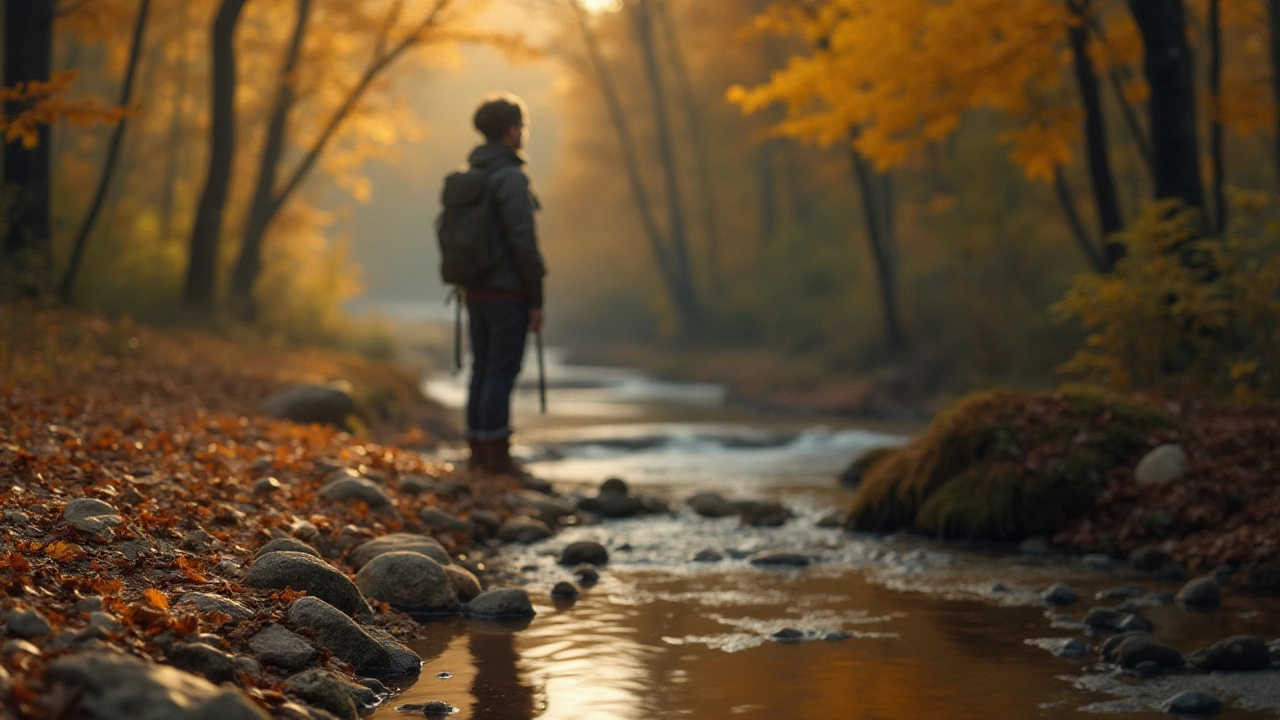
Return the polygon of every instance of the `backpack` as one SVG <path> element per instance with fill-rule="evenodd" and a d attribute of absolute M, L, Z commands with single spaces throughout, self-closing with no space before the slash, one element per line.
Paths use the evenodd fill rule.
<path fill-rule="evenodd" d="M 445 179 L 441 200 L 443 208 L 435 223 L 441 258 L 441 277 L 446 284 L 464 287 L 478 286 L 495 271 L 503 259 L 505 248 L 490 189 L 490 173 L 474 168 L 452 172 Z"/>

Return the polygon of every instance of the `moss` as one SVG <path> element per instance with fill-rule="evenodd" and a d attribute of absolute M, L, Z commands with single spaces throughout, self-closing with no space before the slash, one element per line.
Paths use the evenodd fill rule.
<path fill-rule="evenodd" d="M 895 452 L 895 448 L 887 447 L 876 447 L 868 450 L 859 455 L 842 473 L 839 479 L 841 485 L 847 488 L 855 488 L 861 483 L 869 469 L 881 460 Z"/>
<path fill-rule="evenodd" d="M 882 533 L 905 528 L 944 538 L 1012 540 L 1052 532 L 1087 510 L 1102 488 L 1109 470 L 1134 462 L 1148 446 L 1149 433 L 1178 427 L 1164 411 L 1092 388 L 1073 388 L 1057 393 L 1028 393 L 1000 390 L 968 396 L 938 417 L 925 433 L 906 447 L 891 453 L 867 469 L 845 525 L 850 529 Z"/>

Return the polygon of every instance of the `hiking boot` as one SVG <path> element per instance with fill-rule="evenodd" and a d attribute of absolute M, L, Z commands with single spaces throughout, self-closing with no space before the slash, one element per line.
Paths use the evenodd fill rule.
<path fill-rule="evenodd" d="M 486 442 L 474 439 L 468 439 L 469 455 L 467 461 L 466 468 L 471 471 L 482 471 L 486 469 Z"/>
<path fill-rule="evenodd" d="M 550 483 L 531 474 L 512 458 L 510 452 L 510 440 L 505 438 L 486 441 L 484 453 L 485 463 L 484 467 L 485 471 L 493 474 L 509 476 L 519 480 L 525 488 L 545 492 L 550 491 Z"/>

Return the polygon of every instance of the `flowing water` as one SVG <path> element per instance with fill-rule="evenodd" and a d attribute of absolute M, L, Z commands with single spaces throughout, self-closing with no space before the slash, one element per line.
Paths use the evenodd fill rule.
<path fill-rule="evenodd" d="M 1161 702 L 1183 688 L 1210 690 L 1227 703 L 1222 718 L 1275 717 L 1280 711 L 1280 672 L 1254 673 L 1232 677 L 1182 675 L 1143 681 L 1091 667 L 1094 658 L 1060 659 L 1043 648 L 1051 638 L 1087 638 L 1078 622 L 1095 591 L 1136 582 L 1151 590 L 1174 592 L 1178 587 L 1084 566 L 1074 560 L 1030 558 L 1009 550 L 939 545 L 904 537 L 870 538 L 817 527 L 818 518 L 850 500 L 833 478 L 850 459 L 869 447 L 903 442 L 913 429 L 812 423 L 731 411 L 719 386 L 664 383 L 627 370 L 569 367 L 551 358 L 551 413 L 538 416 L 535 391 L 526 385 L 517 396 L 517 418 L 536 473 L 555 481 L 562 493 L 590 493 L 605 477 L 623 477 L 634 490 L 662 496 L 680 508 L 674 516 L 642 518 L 567 529 L 547 542 L 506 550 L 506 565 L 519 571 L 539 613 L 531 622 L 513 627 L 455 618 L 432 623 L 429 640 L 415 646 L 426 662 L 421 676 L 373 714 L 378 718 L 410 717 L 396 708 L 440 699 L 453 705 L 458 720 L 712 718 L 1075 718 L 1098 713 L 1157 719 Z M 1193 613 L 1173 605 L 1146 609 L 1158 637 L 1185 652 L 1233 634 L 1280 635 L 1275 603 L 1229 595 L 1217 612 Z M 782 528 L 745 528 L 734 518 L 704 520 L 679 503 L 700 490 L 717 490 L 731 498 L 772 498 L 784 501 L 797 515 Z M 561 547 L 577 539 L 595 539 L 610 549 L 610 564 L 574 604 L 552 603 L 550 586 L 571 576 L 554 562 Z M 754 552 L 777 549 L 803 552 L 816 559 L 812 567 L 796 570 L 760 570 L 745 559 Z M 1058 580 L 1072 583 L 1085 599 L 1063 612 L 1045 610 L 1037 592 Z M 430 380 L 427 391 L 446 402 L 462 402 L 461 379 L 444 377 Z M 786 627 L 803 634 L 798 642 L 779 642 L 770 636 Z M 704 548 L 723 554 L 720 563 L 691 561 Z"/>

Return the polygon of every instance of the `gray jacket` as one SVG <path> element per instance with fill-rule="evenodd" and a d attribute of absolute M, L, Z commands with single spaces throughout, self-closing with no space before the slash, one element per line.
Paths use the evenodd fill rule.
<path fill-rule="evenodd" d="M 472 289 L 510 290 L 524 292 L 531 307 L 540 309 L 543 304 L 543 281 L 546 271 L 538 246 L 535 229 L 534 212 L 540 208 L 523 168 L 525 160 L 519 153 L 502 143 L 488 143 L 474 149 L 467 160 L 471 167 L 489 172 L 490 187 L 495 203 L 508 252 L 502 261 L 481 287 Z"/>

